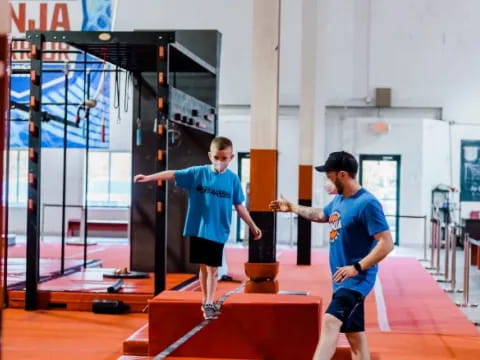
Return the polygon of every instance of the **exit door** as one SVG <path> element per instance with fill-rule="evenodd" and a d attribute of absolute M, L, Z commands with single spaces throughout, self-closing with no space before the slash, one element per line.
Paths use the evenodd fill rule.
<path fill-rule="evenodd" d="M 396 246 L 399 244 L 399 213 L 400 181 L 400 175 L 401 155 L 360 155 L 360 184 L 374 195 L 375 195 L 382 205 Z"/>

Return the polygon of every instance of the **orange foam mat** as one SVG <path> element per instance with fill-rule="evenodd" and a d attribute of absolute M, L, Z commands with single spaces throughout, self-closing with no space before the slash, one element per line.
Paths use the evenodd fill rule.
<path fill-rule="evenodd" d="M 318 339 L 321 314 L 321 299 L 317 297 L 253 294 L 233 294 L 224 303 L 221 316 L 209 324 L 201 331 L 175 351 L 171 356 L 184 357 L 200 356 L 212 359 L 224 357 L 246 359 L 270 359 L 281 360 L 305 358 L 312 355 Z M 200 310 L 201 296 L 200 292 L 170 292 L 166 291 L 150 301 L 149 322 L 149 354 L 154 355 L 162 351 L 180 337 L 203 321 L 202 314 Z M 211 343 L 211 339 L 215 339 L 214 345 L 205 347 L 205 343 Z"/>
<path fill-rule="evenodd" d="M 324 251 L 312 251 L 312 265 L 308 266 L 296 266 L 296 252 L 290 249 L 283 249 L 278 252 L 277 257 L 280 262 L 280 269 L 278 277 L 280 289 L 282 291 L 307 291 L 309 295 L 322 297 L 325 308 L 330 301 L 332 292 L 330 271 L 328 265 L 328 253 Z M 248 255 L 247 249 L 231 248 L 227 248 L 227 254 L 230 272 L 238 279 L 245 279 L 243 267 Z M 367 298 L 365 303 L 366 323 L 366 328 L 370 330 L 379 330 L 377 318 L 377 307 L 373 291 Z"/>
<path fill-rule="evenodd" d="M 122 267 L 126 266 L 130 263 L 129 259 L 130 255 L 130 246 L 127 244 L 100 244 L 96 245 L 91 245 L 87 246 L 87 259 L 89 260 L 94 259 L 101 260 L 104 266 L 109 267 Z M 41 242 L 39 251 L 41 258 L 56 259 L 60 260 L 61 254 L 61 244 L 58 242 Z M 83 246 L 65 244 L 65 259 L 78 259 L 83 260 L 84 254 Z M 20 243 L 14 246 L 8 248 L 8 254 L 9 258 L 26 258 L 26 243 Z M 60 269 L 59 265 L 56 269 Z"/>
<path fill-rule="evenodd" d="M 432 277 L 415 258 L 389 258 L 381 264 L 379 274 L 383 289 L 389 324 L 392 331 L 419 333 L 464 335 L 479 335 L 478 331 L 463 313 L 452 301 L 448 295 L 443 291 Z"/>
<path fill-rule="evenodd" d="M 7 285 L 10 287 L 26 282 L 26 258 L 13 258 L 9 257 L 7 263 Z M 61 263 L 59 259 L 40 258 L 39 263 L 40 279 L 50 278 L 59 274 Z M 83 260 L 77 259 L 65 259 L 64 266 L 66 271 L 70 270 L 81 269 L 83 265 Z M 96 264 L 100 264 L 97 261 Z"/>
<path fill-rule="evenodd" d="M 2 359 L 23 360 L 44 360 L 57 359 L 80 360 L 113 360 L 122 355 L 122 341 L 130 334 L 147 320 L 147 314 L 131 314 L 118 316 L 97 314 L 86 312 L 77 312 L 50 310 L 52 311 L 27 311 L 16 309 L 5 309 L 2 314 L 3 318 L 2 341 Z"/>
<path fill-rule="evenodd" d="M 478 331 L 463 313 L 451 300 L 432 277 L 416 259 L 403 257 L 388 257 L 379 265 L 379 277 L 383 290 L 382 294 L 386 305 L 388 322 L 392 331 L 409 332 L 415 333 L 422 332 L 434 334 L 455 334 L 478 335 Z M 312 251 L 312 266 L 296 266 L 296 251 L 289 249 L 282 249 L 277 252 L 277 258 L 281 263 L 279 274 L 280 290 L 308 290 L 310 294 L 322 297 L 326 307 L 330 301 L 331 293 L 331 279 L 328 264 L 328 252 L 318 250 Z M 379 331 L 377 307 L 374 290 L 367 297 L 365 304 L 366 332 Z M 243 276 L 243 263 L 248 257 L 247 249 L 227 248 L 227 255 L 230 269 L 239 278 Z"/>
<path fill-rule="evenodd" d="M 96 299 L 111 300 L 120 300 L 129 305 L 132 312 L 142 312 L 145 308 L 149 299 L 153 297 L 154 281 L 153 273 L 149 278 L 143 279 L 124 279 L 123 288 L 117 293 L 107 293 L 107 288 L 115 283 L 116 279 L 103 278 L 103 273 L 112 271 L 112 269 L 100 268 L 89 268 L 79 272 L 46 282 L 39 285 L 39 296 L 40 308 L 44 309 L 53 307 L 62 308 L 75 311 L 91 311 L 92 307 L 92 301 Z M 171 289 L 193 278 L 193 274 L 174 274 L 167 274 L 167 288 Z M 9 292 L 9 306 L 13 308 L 24 308 L 25 292 L 13 290 Z"/>
<path fill-rule="evenodd" d="M 368 334 L 368 339 L 371 352 L 379 359 L 393 360 L 402 359 L 429 360 L 433 359 L 438 360 L 454 359 L 467 360 L 479 359 L 480 349 L 480 336 L 450 335 L 442 335 L 418 333 L 379 333 L 375 332 Z M 340 356 L 333 359 L 338 360 L 342 359 Z"/>
<path fill-rule="evenodd" d="M 254 360 L 252 359 L 248 359 L 228 358 L 209 358 L 189 357 L 167 357 L 164 359 L 171 360 Z M 126 355 L 119 357 L 118 360 L 148 360 L 153 359 L 153 357 L 147 356 L 133 356 Z"/>
<path fill-rule="evenodd" d="M 256 359 L 234 358 L 214 358 L 208 357 L 210 358 L 200 357 L 166 357 L 167 360 L 209 360 L 254 360 Z"/>
<path fill-rule="evenodd" d="M 128 338 L 124 341 L 123 346 L 123 352 L 125 355 L 129 355 L 144 356 L 148 355 L 148 324 L 149 323 L 145 324 Z"/>

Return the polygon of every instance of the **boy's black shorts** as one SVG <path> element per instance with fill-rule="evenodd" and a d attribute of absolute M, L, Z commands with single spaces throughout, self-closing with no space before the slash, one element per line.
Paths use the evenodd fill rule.
<path fill-rule="evenodd" d="M 223 254 L 224 244 L 219 243 L 206 239 L 198 237 L 192 236 L 190 238 L 190 262 L 197 264 L 203 264 L 214 267 L 218 267 L 222 266 L 222 260 Z"/>
<path fill-rule="evenodd" d="M 356 291 L 351 290 L 349 289 L 341 288 L 333 294 L 332 300 L 325 313 L 331 314 L 343 322 L 340 332 L 344 333 L 361 332 L 365 331 L 364 308 L 364 298 L 362 294 Z"/>

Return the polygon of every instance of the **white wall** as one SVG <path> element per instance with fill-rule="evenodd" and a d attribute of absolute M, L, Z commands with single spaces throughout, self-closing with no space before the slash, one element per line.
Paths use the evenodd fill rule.
<path fill-rule="evenodd" d="M 429 203 L 425 195 L 429 190 L 424 184 L 424 178 L 429 169 L 423 166 L 423 152 L 424 120 L 420 118 L 386 118 L 380 118 L 390 124 L 390 130 L 389 134 L 379 135 L 374 133 L 369 129 L 369 125 L 380 119 L 376 117 L 367 117 L 355 116 L 355 109 L 350 109 L 348 118 L 343 116 L 343 110 L 333 109 L 327 113 L 327 131 L 329 135 L 326 140 L 327 152 L 345 150 L 350 152 L 356 156 L 376 154 L 387 155 L 401 155 L 400 192 L 400 215 L 417 216 L 423 216 L 428 215 Z M 400 244 L 423 243 L 423 224 L 422 220 L 400 219 Z M 356 111 L 361 115 L 362 111 Z"/>
<path fill-rule="evenodd" d="M 446 185 L 452 184 L 450 177 L 449 164 L 450 164 L 449 135 L 449 124 L 445 121 L 426 119 L 423 121 L 422 158 L 422 170 L 424 168 L 422 180 L 423 195 L 422 204 L 422 212 L 426 214 L 430 217 L 431 213 L 431 190 L 441 184 Z"/>
<path fill-rule="evenodd" d="M 244 105 L 251 103 L 251 56 L 253 13 L 253 0 L 234 1 L 230 0 L 139 0 L 135 1 L 135 15 L 132 16 L 132 2 L 124 0 L 119 1 L 119 5 L 115 29 L 126 31 L 137 29 L 161 30 L 166 29 L 212 29 L 219 30 L 222 34 L 221 70 L 220 75 L 220 104 Z M 298 0 L 282 0 L 282 6 L 280 77 L 282 84 L 280 88 L 280 103 L 286 105 L 299 103 L 300 38 L 301 5 Z"/>
<path fill-rule="evenodd" d="M 480 109 L 477 105 L 477 95 L 480 90 L 480 48 L 477 43 L 477 35 L 480 30 L 480 24 L 476 16 L 480 11 L 480 2 L 473 0 L 465 0 L 453 6 L 451 0 L 412 0 L 398 1 L 376 0 L 320 0 L 322 13 L 321 41 L 325 42 L 324 48 L 319 48 L 320 65 L 326 68 L 324 81 L 327 91 L 327 105 L 364 105 L 363 99 L 367 96 L 373 97 L 375 87 L 392 87 L 392 105 L 406 107 L 439 107 L 443 109 L 445 119 L 460 121 L 477 121 L 480 117 Z M 252 0 L 237 1 L 225 0 L 179 0 L 175 1 L 159 0 L 137 0 L 134 4 L 134 15 L 131 1 L 120 0 L 115 30 L 152 29 L 217 29 L 223 33 L 220 88 L 220 100 L 222 104 L 249 104 L 251 91 Z M 280 100 L 281 105 L 299 105 L 299 87 L 301 19 L 301 0 L 282 0 Z"/>
<path fill-rule="evenodd" d="M 328 103 L 339 105 L 355 103 L 360 104 L 364 96 L 374 96 L 374 87 L 392 87 L 392 102 L 394 106 L 409 106 L 442 107 L 446 119 L 460 121 L 478 121 L 480 110 L 477 105 L 477 95 L 480 89 L 480 71 L 476 65 L 480 59 L 480 49 L 477 45 L 477 34 L 480 29 L 480 25 L 475 16 L 480 10 L 480 2 L 473 0 L 465 0 L 453 6 L 450 0 L 410 0 L 402 1 L 368 0 L 363 1 L 347 0 L 342 1 L 328 0 L 328 35 L 327 39 L 328 53 L 327 61 L 328 77 L 325 79 L 328 87 Z"/>

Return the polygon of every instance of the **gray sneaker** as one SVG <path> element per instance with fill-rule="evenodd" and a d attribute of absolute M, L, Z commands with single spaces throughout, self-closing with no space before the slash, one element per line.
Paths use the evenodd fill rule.
<path fill-rule="evenodd" d="M 213 302 L 213 305 L 215 308 L 216 313 L 219 314 L 221 313 L 221 304 L 219 302 L 215 302 L 214 304 Z M 201 309 L 205 314 L 205 303 L 202 303 L 201 305 Z"/>
<path fill-rule="evenodd" d="M 203 307 L 204 314 L 204 318 L 207 320 L 216 319 L 217 317 L 217 310 L 214 304 L 205 304 Z"/>

